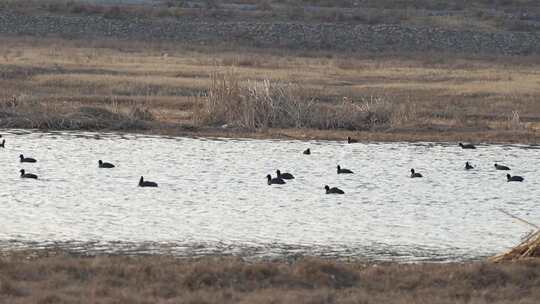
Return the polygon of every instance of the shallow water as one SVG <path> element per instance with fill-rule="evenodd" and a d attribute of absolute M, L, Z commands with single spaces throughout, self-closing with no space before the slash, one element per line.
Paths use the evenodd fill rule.
<path fill-rule="evenodd" d="M 176 138 L 153 136 L 60 132 L 44 133 L 15 130 L 2 130 L 7 146 L 0 150 L 2 169 L 0 193 L 0 248 L 59 247 L 81 252 L 173 253 L 182 256 L 210 254 L 235 254 L 250 257 L 281 258 L 304 254 L 384 260 L 453 260 L 474 259 L 498 253 L 514 245 L 531 229 L 500 212 L 499 208 L 535 223 L 540 218 L 539 151 L 536 146 L 502 145 L 480 145 L 477 150 L 463 150 L 453 144 L 411 143 L 385 143 L 351 144 L 327 141 L 244 140 Z M 280 186 L 266 184 L 265 175 L 278 169 L 295 174 L 296 179 Z M 492 167 L 495 160 L 514 169 L 510 173 L 525 176 L 524 183 L 506 183 L 505 171 L 497 171 Z M 159 183 L 159 188 L 138 188 L 137 183 L 140 175 Z M 341 187 L 347 194 L 341 196 L 325 195 L 324 184 Z M 20 168 L 39 175 L 39 180 L 24 180 L 19 177 Z M 36 164 L 20 164 L 18 158 L 19 153 L 39 159 Z M 117 164 L 115 169 L 98 169 L 98 158 Z M 336 164 L 355 171 L 354 175 L 336 175 Z M 409 168 L 415 168 L 426 177 L 421 179 L 409 179 Z M 469 172 L 463 169 L 465 161 L 471 161 L 478 168 Z M 308 146 L 313 155 L 301 154 Z"/>

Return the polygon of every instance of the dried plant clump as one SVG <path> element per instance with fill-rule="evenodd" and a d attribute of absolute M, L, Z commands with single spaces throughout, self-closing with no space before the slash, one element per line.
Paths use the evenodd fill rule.
<path fill-rule="evenodd" d="M 288 82 L 284 83 L 272 81 L 267 79 L 260 81 L 242 81 L 234 71 L 226 73 L 212 73 L 211 82 L 206 95 L 201 97 L 202 106 L 195 115 L 198 124 L 226 125 L 253 130 L 272 128 L 304 128 L 327 129 L 368 130 L 375 128 L 387 128 L 409 122 L 417 112 L 413 104 L 397 105 L 382 97 L 359 98 L 358 102 L 346 97 L 339 103 L 320 102 L 316 98 L 316 93 L 299 84 Z"/>
<path fill-rule="evenodd" d="M 534 224 L 528 221 L 511 214 L 501 209 L 498 210 L 525 224 L 536 229 L 523 239 L 521 243 L 516 246 L 506 253 L 500 254 L 490 258 L 491 261 L 498 262 L 512 260 L 517 260 L 531 258 L 540 258 L 540 226 Z"/>
<path fill-rule="evenodd" d="M 519 131 L 525 129 L 525 125 L 521 122 L 520 116 L 518 111 L 514 110 L 510 115 L 508 119 L 508 129 L 512 130 L 513 131 Z"/>

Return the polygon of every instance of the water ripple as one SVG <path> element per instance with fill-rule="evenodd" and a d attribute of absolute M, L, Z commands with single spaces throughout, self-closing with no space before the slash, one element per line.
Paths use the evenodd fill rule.
<path fill-rule="evenodd" d="M 0 193 L 0 248 L 58 247 L 80 253 L 113 252 L 130 254 L 164 252 L 182 256 L 212 254 L 234 254 L 252 257 L 274 257 L 313 254 L 324 256 L 372 258 L 386 260 L 456 260 L 482 257 L 500 252 L 515 244 L 529 229 L 498 211 L 497 207 L 535 222 L 540 218 L 538 176 L 535 166 L 540 158 L 537 147 L 521 145 L 480 145 L 477 150 L 463 150 L 451 143 L 372 143 L 348 145 L 341 142 L 194 138 L 177 138 L 143 135 L 82 132 L 30 132 L 22 130 L 3 130 L 7 148 L 0 150 L 0 161 L 3 171 Z M 297 178 L 281 186 L 266 186 L 265 174 L 275 175 L 275 169 L 293 173 Z M 505 172 L 493 170 L 495 160 L 513 168 L 512 173 L 525 176 L 525 183 L 506 183 Z M 159 189 L 147 189 L 136 187 L 140 175 L 159 183 Z M 342 188 L 347 195 L 335 196 L 324 195 L 325 184 Z M 21 180 L 17 172 L 22 168 L 39 175 L 39 180 Z M 36 164 L 20 164 L 17 159 L 20 153 L 39 159 Z M 97 159 L 113 162 L 118 166 L 111 170 L 97 169 Z M 355 175 L 336 175 L 336 164 L 355 170 Z M 408 178 L 410 167 L 424 174 L 423 180 Z M 462 169 L 466 160 L 471 162 L 478 168 L 469 172 Z M 311 146 L 312 156 L 303 155 L 301 151 Z"/>

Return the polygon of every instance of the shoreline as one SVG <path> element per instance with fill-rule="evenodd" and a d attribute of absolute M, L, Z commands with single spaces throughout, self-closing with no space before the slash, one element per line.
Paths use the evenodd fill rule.
<path fill-rule="evenodd" d="M 411 143 L 420 142 L 449 143 L 468 142 L 478 144 L 518 144 L 535 145 L 540 143 L 540 133 L 524 131 L 481 130 L 475 131 L 453 130 L 444 131 L 414 130 L 384 131 L 359 131 L 337 130 L 297 129 L 283 129 L 279 128 L 254 131 L 234 129 L 227 129 L 216 127 L 198 127 L 179 125 L 173 125 L 155 128 L 126 130 L 118 129 L 53 129 L 31 128 L 7 128 L 0 125 L 1 130 L 24 130 L 30 132 L 63 132 L 61 131 L 130 134 L 200 138 L 250 139 L 263 140 L 287 140 L 310 141 L 346 141 L 348 135 L 362 143 L 378 142 L 385 143 L 406 142 Z"/>
<path fill-rule="evenodd" d="M 224 130 L 217 128 L 201 128 L 201 131 L 190 131 L 174 129 L 172 130 L 150 130 L 141 132 L 144 134 L 167 135 L 187 137 L 209 137 L 259 139 L 282 139 L 308 141 L 308 140 L 327 141 L 346 141 L 348 135 L 362 143 L 375 142 L 430 142 L 441 143 L 446 142 L 451 143 L 466 142 L 470 142 L 482 144 L 536 144 L 540 143 L 540 134 L 533 132 L 523 132 L 492 130 L 494 131 L 462 131 L 458 130 L 440 131 L 426 131 L 416 130 L 394 131 L 357 131 L 335 130 L 297 129 L 270 129 L 263 131 L 236 131 Z"/>

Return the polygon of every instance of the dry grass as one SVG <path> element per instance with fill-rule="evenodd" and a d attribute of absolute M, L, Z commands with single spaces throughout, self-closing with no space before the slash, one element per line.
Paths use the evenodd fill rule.
<path fill-rule="evenodd" d="M 102 40 L 88 41 L 2 37 L 0 48 L 0 101 L 7 102 L 13 99 L 45 108 L 35 112 L 77 112 L 79 107 L 97 107 L 129 114 L 136 107 L 143 109 L 154 122 L 147 127 L 156 131 L 164 124 L 206 128 L 226 124 L 248 131 L 296 128 L 302 129 L 335 130 L 333 137 L 327 132 L 307 132 L 318 138 L 342 138 L 346 134 L 341 130 L 378 132 L 380 138 L 408 139 L 420 132 L 432 140 L 444 139 L 446 132 L 461 133 L 461 138 L 479 132 L 504 134 L 502 140 L 517 138 L 532 141 L 539 137 L 540 121 L 540 75 L 537 57 L 509 57 L 467 58 L 429 54 L 407 55 L 337 54 L 301 51 L 285 53 L 272 50 L 248 49 L 239 50 L 233 46 L 199 47 L 160 43 L 148 44 Z M 39 123 L 38 126 L 64 128 L 64 124 Z M 29 107 L 11 108 L 11 118 L 18 111 L 28 111 Z M 0 126 L 7 127 L 17 125 L 2 118 Z M 99 124 L 89 129 L 102 129 Z"/>
<path fill-rule="evenodd" d="M 75 130 L 143 130 L 148 128 L 148 123 L 154 120 L 153 116 L 147 108 L 138 105 L 120 108 L 113 100 L 109 106 L 94 107 L 81 105 L 77 106 L 71 103 L 49 102 L 44 103 L 26 99 L 24 96 L 20 96 L 5 100 L 0 100 L 0 117 L 2 127 L 11 128 L 50 129 Z"/>
<path fill-rule="evenodd" d="M 494 264 L 479 262 L 440 264 L 377 264 L 354 262 L 348 263 L 310 258 L 305 258 L 292 262 L 243 261 L 237 258 L 178 259 L 161 256 L 129 257 L 123 256 L 73 257 L 62 253 L 38 252 L 8 253 L 0 258 L 0 302 L 11 303 L 517 303 L 537 303 L 540 298 L 540 262 L 532 260 L 519 262 Z"/>

